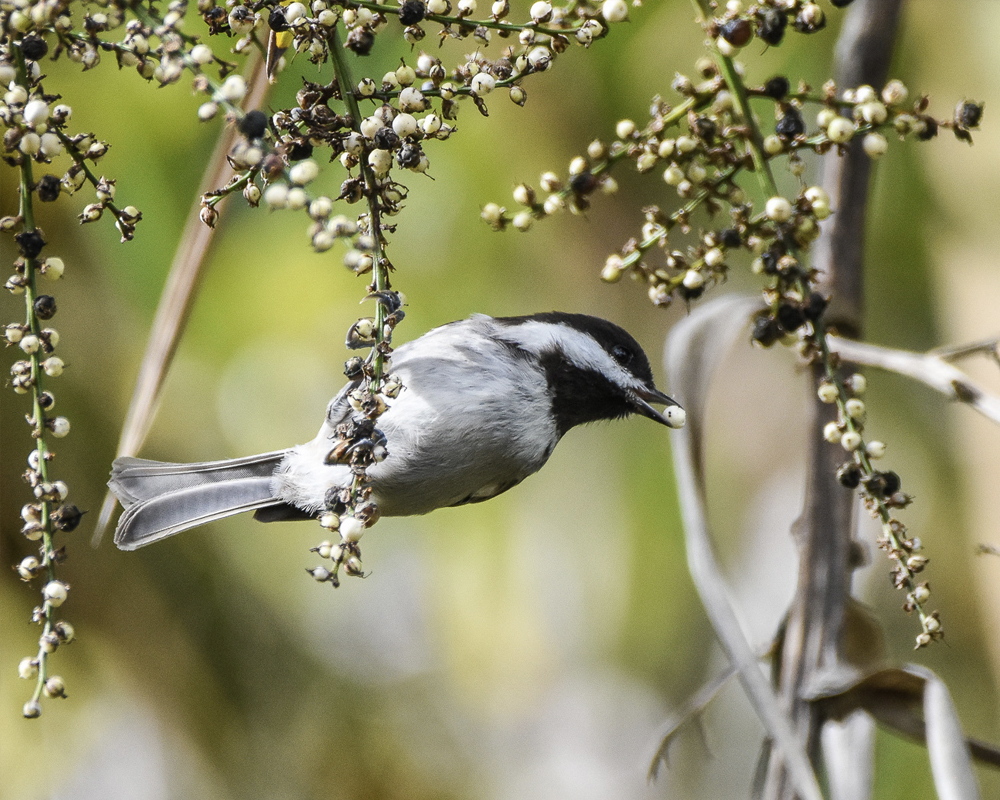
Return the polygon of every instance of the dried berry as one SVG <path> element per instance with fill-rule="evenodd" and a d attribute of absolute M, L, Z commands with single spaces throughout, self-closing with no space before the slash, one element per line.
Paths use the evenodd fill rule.
<path fill-rule="evenodd" d="M 967 101 L 957 107 L 955 117 L 956 124 L 962 128 L 969 129 L 978 127 L 981 121 L 983 110 L 983 105 Z"/>
<path fill-rule="evenodd" d="M 837 472 L 837 480 L 845 487 L 851 489 L 857 488 L 860 484 L 862 476 L 861 468 L 856 464 L 852 462 L 848 462 L 841 466 Z"/>
<path fill-rule="evenodd" d="M 739 230 L 733 227 L 722 230 L 719 235 L 721 243 L 728 248 L 736 248 L 742 245 L 742 239 Z"/>
<path fill-rule="evenodd" d="M 790 105 L 786 105 L 782 107 L 782 115 L 776 124 L 775 130 L 777 135 L 784 139 L 791 139 L 805 133 L 805 124 L 801 114 L 798 109 Z"/>
<path fill-rule="evenodd" d="M 784 98 L 790 90 L 790 85 L 788 79 L 783 76 L 775 76 L 765 83 L 763 89 L 766 95 L 776 100 L 780 100 Z"/>
<path fill-rule="evenodd" d="M 43 202 L 52 202 L 59 198 L 61 190 L 61 181 L 60 177 L 52 174 L 46 174 L 39 181 L 36 188 L 39 200 Z"/>
<path fill-rule="evenodd" d="M 35 258 L 39 255 L 46 243 L 38 230 L 20 232 L 14 237 L 19 247 L 21 254 L 26 258 Z"/>
<path fill-rule="evenodd" d="M 814 321 L 820 317 L 828 304 L 828 300 L 821 294 L 814 292 L 809 297 L 806 305 L 803 311 L 808 320 Z"/>
<path fill-rule="evenodd" d="M 764 347 L 769 347 L 775 343 L 781 337 L 782 333 L 781 329 L 776 320 L 766 313 L 756 318 L 753 329 L 752 340 Z"/>
<path fill-rule="evenodd" d="M 393 128 L 389 127 L 381 127 L 374 134 L 373 141 L 376 148 L 384 150 L 394 150 L 400 145 L 400 138 Z"/>
<path fill-rule="evenodd" d="M 747 44 L 752 36 L 752 29 L 750 24 L 746 19 L 738 18 L 725 23 L 720 30 L 720 34 L 725 41 L 736 47 L 742 47 Z"/>
<path fill-rule="evenodd" d="M 896 494 L 899 490 L 901 486 L 901 482 L 898 474 L 892 471 L 877 473 L 876 474 L 880 476 L 884 482 L 884 492 L 886 496 L 890 496 Z"/>
<path fill-rule="evenodd" d="M 76 505 L 63 505 L 52 514 L 52 519 L 53 523 L 58 530 L 65 532 L 71 532 L 77 528 L 82 518 L 84 512 L 80 511 Z"/>
<path fill-rule="evenodd" d="M 39 295 L 34 302 L 33 306 L 35 315 L 42 320 L 49 320 L 54 316 L 57 310 L 55 299 L 50 295 Z"/>
<path fill-rule="evenodd" d="M 775 46 L 779 45 L 783 38 L 788 20 L 785 12 L 772 7 L 763 7 L 757 19 L 757 36 L 768 44 Z"/>
<path fill-rule="evenodd" d="M 279 6 L 273 8 L 268 18 L 268 25 L 271 30 L 275 32 L 281 32 L 288 31 L 290 27 L 282 8 Z"/>
<path fill-rule="evenodd" d="M 347 38 L 346 47 L 356 54 L 362 56 L 369 55 L 374 44 L 374 34 L 370 31 L 359 27 L 352 29 Z"/>
<path fill-rule="evenodd" d="M 415 167 L 420 163 L 422 152 L 418 146 L 410 143 L 405 143 L 399 150 L 397 156 L 397 160 L 400 166 L 404 168 L 411 168 Z"/>
<path fill-rule="evenodd" d="M 422 21 L 426 13 L 426 7 L 423 0 L 405 0 L 399 10 L 399 20 L 404 25 L 414 25 Z"/>
<path fill-rule="evenodd" d="M 694 131 L 699 138 L 706 142 L 711 142 L 715 139 L 717 132 L 717 127 L 715 122 L 706 117 L 699 117 L 695 122 Z"/>
<path fill-rule="evenodd" d="M 765 274 L 773 275 L 778 273 L 778 263 L 780 258 L 784 256 L 786 251 L 783 245 L 779 243 L 775 243 L 766 251 L 761 254 L 761 259 Z"/>
<path fill-rule="evenodd" d="M 263 137 L 266 131 L 268 118 L 266 114 L 259 110 L 252 110 L 245 115 L 240 121 L 238 126 L 241 133 L 249 139 L 258 139 Z"/>
<path fill-rule="evenodd" d="M 805 318 L 802 309 L 795 305 L 789 304 L 783 304 L 779 306 L 776 317 L 778 322 L 785 331 L 791 332 L 796 330 L 804 324 Z"/>
<path fill-rule="evenodd" d="M 286 152 L 287 157 L 290 162 L 300 161 L 311 157 L 313 152 L 313 147 L 308 141 L 297 139 L 290 143 Z"/>
<path fill-rule="evenodd" d="M 570 188 L 577 196 L 584 196 L 591 193 L 597 188 L 598 182 L 597 178 L 588 171 L 586 171 L 573 176 L 569 182 Z"/>
<path fill-rule="evenodd" d="M 32 61 L 38 61 L 44 57 L 48 51 L 48 46 L 45 40 L 40 36 L 33 34 L 29 34 L 22 39 L 21 44 L 21 51 L 25 58 Z"/>
<path fill-rule="evenodd" d="M 922 119 L 924 123 L 924 128 L 917 135 L 919 140 L 926 141 L 932 139 L 938 134 L 938 123 L 932 117 L 924 117 Z"/>

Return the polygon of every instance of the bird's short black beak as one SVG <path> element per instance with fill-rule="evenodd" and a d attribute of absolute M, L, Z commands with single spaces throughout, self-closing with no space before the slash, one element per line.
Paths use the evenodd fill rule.
<path fill-rule="evenodd" d="M 655 421 L 672 428 L 678 428 L 683 427 L 685 420 L 685 412 L 678 403 L 655 388 L 643 387 L 633 390 L 632 401 L 637 412 Z M 663 404 L 667 407 L 663 413 L 654 408 L 651 403 Z"/>

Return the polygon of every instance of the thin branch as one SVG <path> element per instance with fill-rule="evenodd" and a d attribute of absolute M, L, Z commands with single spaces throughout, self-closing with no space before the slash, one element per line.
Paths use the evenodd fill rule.
<path fill-rule="evenodd" d="M 680 729 L 686 724 L 703 713 L 707 707 L 736 674 L 736 668 L 729 664 L 717 675 L 707 682 L 680 707 L 672 715 L 658 730 L 655 738 L 659 740 L 659 744 L 650 764 L 647 777 L 652 782 L 657 778 L 661 764 L 668 764 L 669 749 Z"/>
<path fill-rule="evenodd" d="M 945 360 L 950 361 L 956 360 L 973 355 L 984 354 L 990 356 L 1000 367 L 1000 335 L 961 345 L 944 346 L 933 349 L 931 353 Z"/>

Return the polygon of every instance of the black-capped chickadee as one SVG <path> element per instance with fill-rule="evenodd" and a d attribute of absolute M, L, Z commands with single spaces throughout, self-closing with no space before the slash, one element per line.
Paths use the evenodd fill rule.
<path fill-rule="evenodd" d="M 373 500 L 383 516 L 419 515 L 441 507 L 484 501 L 511 488 L 541 468 L 562 436 L 575 425 L 638 413 L 670 427 L 683 426 L 684 413 L 678 404 L 655 388 L 648 359 L 637 342 L 625 330 L 605 320 L 586 315 L 555 312 L 499 319 L 481 315 L 441 326 L 394 351 L 391 368 L 404 388 L 376 422 L 386 441 L 387 456 L 368 468 Z M 353 478 L 348 464 L 328 462 L 337 427 L 354 416 L 347 394 L 361 384 L 359 379 L 345 386 L 330 403 L 321 429 L 313 441 L 284 450 L 244 458 L 191 464 L 172 464 L 134 458 L 116 459 L 109 485 L 124 507 L 114 539 L 121 549 L 131 550 L 201 524 L 244 511 L 252 511 L 263 521 L 314 518 L 323 511 L 330 488 L 348 486 Z M 663 414 L 650 404 L 666 404 Z"/>

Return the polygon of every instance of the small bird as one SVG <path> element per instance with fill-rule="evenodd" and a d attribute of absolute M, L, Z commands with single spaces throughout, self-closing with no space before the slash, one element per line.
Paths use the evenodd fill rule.
<path fill-rule="evenodd" d="M 617 419 L 637 413 L 672 428 L 684 425 L 684 409 L 655 387 L 648 359 L 633 337 L 613 323 L 588 315 L 555 312 L 497 319 L 482 314 L 444 325 L 394 350 L 391 371 L 402 382 L 402 390 L 376 422 L 375 438 L 384 443 L 383 457 L 367 469 L 373 500 L 383 516 L 406 516 L 489 499 L 512 488 L 544 465 L 562 436 L 574 426 L 594 421 Z M 109 486 L 125 508 L 114 536 L 119 549 L 132 550 L 192 527 L 248 510 L 262 521 L 315 518 L 325 510 L 330 490 L 351 485 L 351 466 L 330 458 L 340 426 L 353 420 L 365 422 L 351 407 L 348 393 L 362 385 L 360 377 L 346 385 L 329 404 L 322 427 L 313 441 L 284 450 L 244 458 L 189 464 L 165 463 L 128 457 L 115 460 Z M 663 414 L 650 404 L 665 404 Z"/>

